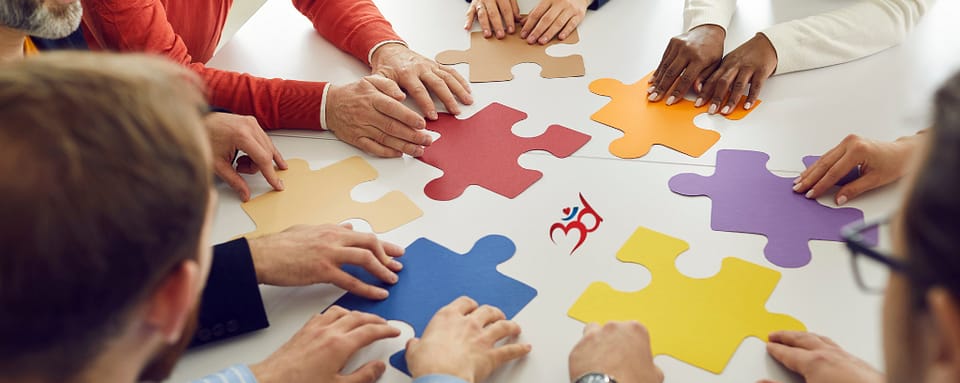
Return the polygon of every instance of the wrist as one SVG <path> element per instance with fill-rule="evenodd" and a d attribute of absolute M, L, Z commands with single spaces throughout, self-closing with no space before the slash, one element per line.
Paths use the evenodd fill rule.
<path fill-rule="evenodd" d="M 386 59 L 398 53 L 409 49 L 406 45 L 398 41 L 390 41 L 377 46 L 370 54 L 370 64 L 372 68 L 376 68 L 382 64 Z"/>
<path fill-rule="evenodd" d="M 270 372 L 272 372 L 270 368 L 263 365 L 267 362 L 262 360 L 262 362 L 250 365 L 249 368 L 251 372 L 254 376 L 257 383 L 271 383 L 278 382 L 277 378 Z"/>
<path fill-rule="evenodd" d="M 690 29 L 690 32 L 701 33 L 707 34 L 719 38 L 722 42 L 725 38 L 726 34 L 726 30 L 722 27 L 718 25 L 714 24 L 703 24 Z"/>
<path fill-rule="evenodd" d="M 430 376 L 444 376 L 456 378 L 468 383 L 475 383 L 474 380 L 473 375 L 461 370 L 457 368 L 451 368 L 447 369 L 436 366 L 418 366 L 424 368 L 416 368 L 411 365 L 410 368 L 412 378 L 415 380 L 419 378 Z"/>
<path fill-rule="evenodd" d="M 250 251 L 258 284 L 268 284 L 269 276 L 269 266 L 265 258 L 266 249 L 263 243 L 263 238 L 257 238 L 253 239 L 247 239 L 248 244 Z M 262 381 L 258 380 L 258 383 L 265 383 Z M 251 366 L 251 370 L 253 370 L 253 366 Z"/>

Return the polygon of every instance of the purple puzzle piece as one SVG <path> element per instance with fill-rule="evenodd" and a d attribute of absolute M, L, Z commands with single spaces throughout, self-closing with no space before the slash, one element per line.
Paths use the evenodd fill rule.
<path fill-rule="evenodd" d="M 717 155 L 716 171 L 713 175 L 681 174 L 674 176 L 669 182 L 670 189 L 676 193 L 689 196 L 709 196 L 712 201 L 712 219 L 711 228 L 718 231 L 737 232 L 765 235 L 769 239 L 764 251 L 766 258 L 773 264 L 787 268 L 795 268 L 807 265 L 812 257 L 807 241 L 815 240 L 842 241 L 840 234 L 842 228 L 848 224 L 864 220 L 863 212 L 854 208 L 831 208 L 818 203 L 792 191 L 792 178 L 779 177 L 769 172 L 765 166 L 770 157 L 763 152 L 732 150 L 720 150 Z M 877 232 L 867 233 L 868 240 L 877 243 Z"/>
<path fill-rule="evenodd" d="M 854 181 L 861 176 L 859 165 L 849 173 L 840 179 L 836 184 L 838 186 L 843 186 L 848 184 Z M 820 156 L 806 156 L 802 160 L 806 168 L 810 168 L 815 162 L 821 158 Z"/>

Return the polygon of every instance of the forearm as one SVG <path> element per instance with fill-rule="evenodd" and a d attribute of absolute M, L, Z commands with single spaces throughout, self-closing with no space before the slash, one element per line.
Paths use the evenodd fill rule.
<path fill-rule="evenodd" d="M 294 4 L 301 13 L 311 20 L 315 28 L 321 36 L 339 48 L 365 63 L 369 64 L 371 55 L 376 47 L 386 41 L 403 41 L 393 29 L 391 24 L 386 20 L 372 1 L 368 0 L 294 0 Z"/>
<path fill-rule="evenodd" d="M 685 0 L 684 13 L 684 31 L 688 31 L 702 25 L 716 25 L 726 30 L 736 9 L 736 0 Z"/>
<path fill-rule="evenodd" d="M 775 74 L 780 74 L 828 66 L 847 62 L 874 54 L 900 43 L 918 22 L 934 0 L 865 0 L 855 4 L 829 12 L 775 25 L 761 32 L 771 41 L 777 53 L 779 63 Z"/>
<path fill-rule="evenodd" d="M 611 0 L 592 0 L 592 1 L 588 7 L 588 9 L 593 10 L 597 10 L 610 1 Z M 467 3 L 471 3 L 473 1 L 471 0 L 466 0 Z"/>

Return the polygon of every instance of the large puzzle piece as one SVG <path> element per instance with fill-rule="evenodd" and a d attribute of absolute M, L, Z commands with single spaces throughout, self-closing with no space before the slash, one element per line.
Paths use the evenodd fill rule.
<path fill-rule="evenodd" d="M 812 258 L 808 243 L 811 240 L 842 241 L 841 230 L 845 225 L 865 219 L 862 211 L 854 208 L 833 208 L 825 206 L 794 192 L 792 178 L 780 177 L 769 172 L 765 166 L 770 157 L 763 152 L 734 150 L 720 150 L 717 155 L 716 171 L 713 175 L 681 174 L 674 176 L 669 182 L 670 189 L 679 194 L 690 196 L 709 196 L 712 201 L 711 226 L 712 230 L 766 235 L 768 242 L 764 250 L 766 258 L 773 264 L 788 268 L 795 268 L 807 265 Z M 877 242 L 877 231 L 867 234 L 873 242 Z"/>
<path fill-rule="evenodd" d="M 642 157 L 647 154 L 653 145 L 659 144 L 693 157 L 699 157 L 717 142 L 721 136 L 718 132 L 699 128 L 694 123 L 694 117 L 707 112 L 707 106 L 696 108 L 694 102 L 684 99 L 668 107 L 665 102 L 650 102 L 647 98 L 648 81 L 652 73 L 634 84 L 628 86 L 615 79 L 601 79 L 593 81 L 589 87 L 590 91 L 598 95 L 610 97 L 612 101 L 590 117 L 595 121 L 624 132 L 624 136 L 613 141 L 609 146 L 609 151 L 617 157 L 629 159 Z M 742 107 L 743 98 L 740 103 L 726 118 L 732 120 L 742 119 L 760 104 L 759 99 L 753 108 L 745 111 Z"/>
<path fill-rule="evenodd" d="M 634 292 L 619 292 L 603 282 L 592 283 L 569 310 L 568 316 L 586 323 L 604 323 L 610 321 L 636 320 L 645 325 L 650 332 L 653 355 L 667 355 L 717 374 L 722 372 L 743 340 L 751 336 L 767 341 L 769 332 L 785 330 L 805 331 L 805 326 L 793 317 L 768 312 L 765 308 L 766 303 L 780 279 L 779 272 L 735 258 L 724 258 L 720 273 L 707 279 L 689 278 L 675 269 L 675 259 L 689 248 L 688 244 L 681 240 L 642 227 L 637 229 L 616 255 L 619 261 L 644 265 L 651 274 L 651 283 L 642 290 Z"/>
<path fill-rule="evenodd" d="M 480 239 L 467 254 L 458 254 L 428 239 L 421 238 L 410 244 L 401 260 L 404 265 L 399 281 L 394 285 L 387 285 L 366 273 L 353 268 L 347 270 L 369 284 L 383 287 L 389 291 L 389 298 L 382 301 L 374 301 L 348 293 L 334 303 L 347 309 L 373 313 L 387 319 L 403 321 L 411 326 L 418 337 L 422 335 L 430 320 L 437 311 L 461 296 L 469 296 L 480 304 L 487 304 L 500 308 L 508 319 L 513 317 L 537 295 L 537 291 L 528 285 L 503 275 L 496 270 L 496 266 L 513 257 L 516 247 L 509 238 L 499 235 L 489 235 Z M 409 375 L 404 354 L 402 350 L 389 358 L 393 366 Z"/>
<path fill-rule="evenodd" d="M 513 79 L 512 68 L 520 63 L 535 63 L 541 66 L 541 77 L 548 78 L 577 77 L 586 74 L 582 56 L 574 55 L 563 57 L 556 57 L 548 55 L 546 51 L 550 46 L 561 44 L 574 44 L 579 42 L 579 35 L 575 30 L 568 38 L 562 41 L 556 39 L 545 45 L 536 44 L 530 45 L 516 33 L 507 35 L 504 39 L 490 38 L 484 38 L 482 32 L 471 32 L 471 48 L 465 51 L 458 51 L 454 50 L 441 52 L 436 58 L 439 63 L 450 65 L 465 63 L 470 64 L 470 82 L 485 82 L 508 81 Z"/>
<path fill-rule="evenodd" d="M 377 176 L 377 171 L 361 157 L 352 157 L 313 172 L 306 161 L 301 159 L 286 160 L 289 166 L 287 170 L 277 172 L 278 176 L 284 180 L 285 190 L 268 192 L 240 205 L 257 226 L 257 230 L 245 236 L 252 238 L 281 231 L 298 224 L 329 224 L 357 218 L 366 220 L 374 231 L 380 233 L 391 230 L 422 216 L 422 211 L 406 196 L 398 191 L 393 191 L 373 202 L 357 202 L 350 198 L 351 190 L 360 183 L 374 180 Z"/>
<path fill-rule="evenodd" d="M 544 150 L 559 158 L 566 158 L 591 140 L 589 136 L 558 125 L 552 125 L 541 135 L 530 138 L 518 137 L 511 132 L 514 124 L 527 118 L 525 113 L 498 103 L 493 103 L 468 119 L 462 120 L 443 112 L 437 121 L 428 122 L 427 129 L 440 133 L 441 137 L 426 148 L 420 160 L 444 171 L 443 176 L 429 182 L 424 189 L 427 196 L 435 200 L 448 201 L 460 196 L 469 185 L 477 185 L 513 199 L 542 177 L 541 172 L 520 167 L 517 161 L 519 156 L 527 151 Z"/>

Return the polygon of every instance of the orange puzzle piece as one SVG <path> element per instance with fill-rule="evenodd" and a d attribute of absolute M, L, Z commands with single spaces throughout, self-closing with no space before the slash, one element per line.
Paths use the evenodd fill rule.
<path fill-rule="evenodd" d="M 692 101 L 684 99 L 669 107 L 663 102 L 648 102 L 648 81 L 652 73 L 631 86 L 614 79 L 599 79 L 592 82 L 589 88 L 593 93 L 611 98 L 611 102 L 591 116 L 593 120 L 624 132 L 624 137 L 614 140 L 609 147 L 609 151 L 617 157 L 629 159 L 642 157 L 647 154 L 652 146 L 658 144 L 676 150 L 693 157 L 698 157 L 703 154 L 719 140 L 720 136 L 718 132 L 697 127 L 694 123 L 694 117 L 708 111 L 706 104 L 698 109 Z M 757 101 L 751 110 L 743 110 L 742 98 L 732 114 L 723 117 L 732 120 L 742 119 L 759 105 L 761 101 Z"/>
<path fill-rule="evenodd" d="M 508 81 L 513 79 L 512 68 L 520 63 L 535 63 L 541 66 L 541 77 L 548 78 L 577 77 L 586 75 L 583 58 L 579 55 L 572 55 L 564 57 L 557 57 L 551 56 L 546 53 L 547 48 L 559 44 L 574 44 L 579 42 L 579 35 L 575 30 L 568 38 L 562 41 L 555 39 L 545 45 L 536 44 L 530 45 L 517 34 L 509 34 L 504 39 L 490 38 L 484 38 L 482 32 L 471 32 L 471 46 L 468 50 L 462 51 L 451 50 L 442 52 L 435 57 L 438 63 L 450 65 L 466 63 L 470 65 L 470 82 L 478 83 L 487 82 Z"/>
<path fill-rule="evenodd" d="M 374 232 L 381 233 L 391 230 L 422 216 L 422 211 L 405 194 L 393 190 L 374 202 L 356 202 L 350 196 L 351 190 L 360 183 L 374 180 L 378 173 L 367 161 L 355 156 L 317 170 L 311 170 L 307 162 L 301 159 L 288 159 L 288 170 L 276 172 L 284 181 L 285 191 L 269 191 L 240 205 L 257 225 L 257 230 L 244 236 L 251 238 L 281 231 L 298 224 L 334 224 L 355 218 L 367 220 Z"/>

